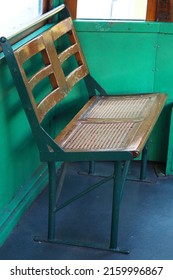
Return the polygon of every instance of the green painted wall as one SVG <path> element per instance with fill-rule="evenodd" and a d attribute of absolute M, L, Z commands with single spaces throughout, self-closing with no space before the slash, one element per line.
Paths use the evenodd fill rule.
<path fill-rule="evenodd" d="M 34 146 L 29 126 L 20 104 L 17 93 L 14 88 L 8 69 L 4 63 L 0 65 L 1 76 L 0 81 L 0 115 L 1 113 L 0 122 L 1 131 L 0 144 L 1 149 L 0 166 L 0 175 L 1 173 L 0 182 L 0 210 L 9 201 L 11 200 L 15 193 L 18 189 L 28 179 L 30 174 L 32 174 L 38 165 L 38 159 L 36 147 Z"/>
<path fill-rule="evenodd" d="M 149 159 L 157 161 L 167 162 L 169 128 L 173 95 L 173 81 L 172 77 L 173 69 L 173 24 L 165 23 L 125 22 L 83 21 L 76 21 L 75 24 L 91 73 L 110 94 L 137 93 L 159 91 L 166 92 L 168 96 L 167 104 L 151 136 L 151 141 L 149 153 Z M 1 149 L 0 166 L 0 212 L 1 216 L 0 223 L 0 244 L 2 243 L 22 214 L 36 196 L 42 189 L 46 181 L 45 166 L 40 169 L 40 163 L 37 149 L 31 134 L 30 128 L 22 108 L 7 66 L 3 58 L 0 58 L 0 126 L 1 130 L 0 145 Z M 59 114 L 61 121 L 56 129 L 60 130 L 80 108 L 84 103 L 87 98 L 83 83 L 79 83 L 76 88 L 69 97 L 65 99 L 59 108 Z M 17 216 L 13 215 L 15 211 L 15 205 L 20 208 Z M 38 170 L 34 176 L 35 180 L 32 180 L 35 170 Z M 172 173 L 167 167 L 167 174 Z M 12 213 L 10 220 L 9 213 Z M 44 178 L 40 183 L 40 178 Z"/>

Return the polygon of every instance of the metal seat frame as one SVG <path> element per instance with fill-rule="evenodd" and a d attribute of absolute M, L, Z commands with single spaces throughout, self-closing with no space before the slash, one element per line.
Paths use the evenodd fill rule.
<path fill-rule="evenodd" d="M 123 250 L 118 247 L 118 232 L 120 204 L 123 191 L 123 187 L 127 176 L 130 162 L 133 158 L 138 156 L 143 151 L 141 174 L 141 180 L 146 176 L 147 152 L 147 141 L 154 126 L 165 103 L 166 98 L 166 94 L 160 94 L 140 95 L 140 98 L 155 98 L 142 120 L 141 116 L 138 120 L 132 120 L 132 124 L 139 125 L 139 129 L 134 130 L 135 136 L 131 138 L 127 136 L 124 141 L 129 140 L 126 146 L 112 147 L 111 144 L 103 148 L 78 148 L 65 148 L 62 143 L 68 139 L 70 144 L 68 137 L 72 138 L 74 129 L 78 131 L 79 123 L 81 128 L 84 123 L 88 125 L 100 123 L 100 119 L 85 117 L 81 120 L 84 113 L 89 112 L 93 105 L 91 101 L 96 95 L 99 101 L 104 97 L 108 101 L 110 97 L 106 92 L 90 74 L 81 49 L 73 24 L 72 20 L 66 7 L 61 12 L 61 21 L 34 39 L 18 49 L 14 51 L 8 41 L 4 36 L 0 40 L 7 63 L 9 67 L 29 122 L 40 153 L 40 160 L 48 163 L 49 179 L 49 204 L 48 227 L 48 233 L 46 238 L 36 238 L 35 240 L 76 245 L 110 250 L 115 252 L 128 253 L 128 250 Z M 55 220 L 56 212 L 82 196 L 110 180 L 113 180 L 112 209 L 112 217 L 110 239 L 110 244 L 108 248 L 104 246 L 98 246 L 95 244 L 86 244 L 79 242 L 64 241 L 57 238 Z M 86 161 L 93 163 L 99 161 L 109 161 L 114 162 L 114 170 L 113 174 L 103 179 L 61 205 L 56 204 L 60 195 L 68 164 L 74 161 Z M 71 90 L 76 83 L 83 78 L 88 92 L 88 102 L 72 121 L 59 135 L 54 138 L 44 129 L 43 122 L 47 115 Z M 29 78 L 27 76 L 23 64 L 37 53 L 41 53 L 45 67 Z M 34 97 L 33 90 L 38 83 L 48 76 L 53 90 L 45 97 L 37 103 Z M 78 65 L 76 69 L 66 76 L 62 68 L 62 64 L 71 56 L 75 56 Z M 56 40 L 65 34 L 68 34 L 71 44 L 67 49 L 59 53 L 55 45 Z M 121 118 L 114 117 L 113 119 L 107 118 L 101 119 L 106 128 L 111 121 L 115 127 L 118 123 L 126 123 L 127 120 L 125 116 Z M 63 162 L 59 179 L 57 183 L 56 166 L 56 162 Z M 126 96 L 119 97 L 123 103 L 127 102 Z M 115 107 L 113 114 L 117 109 L 117 100 L 115 94 Z M 135 148 L 132 148 L 132 138 L 136 144 Z M 135 95 L 128 95 L 129 102 Z M 124 114 L 126 115 L 128 109 L 124 109 Z M 94 167 L 90 164 L 90 170 Z M 116 140 L 116 133 L 113 138 Z M 123 133 L 127 132 L 123 129 Z M 136 95 L 137 100 L 139 95 Z M 105 144 L 104 138 L 103 143 Z"/>

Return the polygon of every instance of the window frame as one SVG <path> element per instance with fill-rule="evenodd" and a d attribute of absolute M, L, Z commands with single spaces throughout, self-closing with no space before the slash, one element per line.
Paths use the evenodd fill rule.
<path fill-rule="evenodd" d="M 24 38 L 44 25 L 45 23 L 44 21 L 40 23 L 31 28 L 30 28 L 23 32 L 13 36 L 13 33 L 10 37 L 10 40 L 9 40 L 12 45 Z M 52 1 L 50 0 L 43 0 L 43 11 L 42 15 L 43 14 L 49 11 L 51 8 Z"/>
<path fill-rule="evenodd" d="M 146 17 L 146 21 L 158 21 L 169 22 L 173 22 L 173 0 L 148 0 Z M 77 4 L 77 0 L 72 0 L 74 1 L 68 0 L 64 0 L 64 2 L 67 6 L 71 14 L 73 19 L 76 19 Z"/>

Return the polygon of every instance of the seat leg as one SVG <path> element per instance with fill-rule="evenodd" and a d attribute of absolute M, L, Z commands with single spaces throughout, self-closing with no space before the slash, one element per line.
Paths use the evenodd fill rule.
<path fill-rule="evenodd" d="M 140 178 L 141 180 L 145 180 L 147 175 L 147 168 L 148 152 L 148 148 L 149 144 L 147 140 L 147 143 L 146 143 L 142 152 L 142 159 L 140 173 Z"/>
<path fill-rule="evenodd" d="M 49 201 L 48 218 L 48 240 L 52 240 L 55 239 L 55 216 L 56 214 L 54 210 L 56 207 L 56 190 L 57 186 L 56 173 L 56 169 L 55 162 L 48 162 L 49 178 Z"/>
<path fill-rule="evenodd" d="M 56 166 L 55 162 L 48 162 L 49 183 L 48 190 L 49 190 L 48 197 L 48 232 L 47 237 L 40 237 L 38 236 L 34 237 L 34 241 L 41 242 L 51 242 L 55 243 L 56 241 L 56 234 L 55 230 L 56 230 L 55 222 L 56 213 L 57 201 L 60 195 L 64 180 L 68 164 L 67 162 L 62 164 L 61 170 L 58 183 L 57 182 Z"/>
<path fill-rule="evenodd" d="M 59 178 L 59 182 L 57 186 L 56 181 L 57 181 L 56 170 L 56 166 L 54 162 L 48 163 L 49 173 L 49 205 L 48 226 L 48 237 L 46 238 L 35 237 L 34 240 L 38 242 L 48 242 L 56 244 L 63 244 L 93 248 L 120 253 L 128 254 L 129 252 L 128 250 L 120 249 L 117 246 L 118 234 L 119 210 L 123 187 L 125 180 L 124 176 L 126 176 L 129 165 L 129 161 L 125 161 L 125 165 L 122 165 L 122 161 L 115 162 L 114 170 L 114 174 L 89 187 L 88 189 L 70 199 L 70 200 L 59 206 L 57 206 L 57 197 L 59 197 L 60 193 L 63 183 L 68 163 L 64 163 L 61 169 L 61 172 Z M 113 179 L 114 183 L 113 188 L 113 194 L 112 215 L 111 238 L 109 247 L 99 245 L 90 243 L 86 243 L 75 241 L 74 242 L 66 240 L 60 240 L 55 237 L 55 216 L 57 211 L 63 208 L 70 203 L 74 201 L 95 188 L 107 182 Z"/>
<path fill-rule="evenodd" d="M 89 171 L 88 175 L 93 175 L 95 172 L 95 162 L 94 161 L 90 161 L 89 164 Z"/>
<path fill-rule="evenodd" d="M 89 161 L 89 166 L 88 171 L 79 171 L 78 174 L 80 175 L 84 175 L 89 176 L 87 175 L 94 176 L 98 176 L 95 172 L 95 162 L 93 161 Z"/>
<path fill-rule="evenodd" d="M 129 160 L 125 161 L 122 173 L 122 181 L 121 185 L 122 183 L 121 192 L 121 198 L 122 198 L 124 186 L 125 182 L 127 178 L 128 173 L 130 164 L 131 162 L 132 161 Z"/>
<path fill-rule="evenodd" d="M 58 200 L 60 196 L 64 181 L 66 173 L 68 166 L 69 163 L 68 162 L 64 162 L 61 167 L 61 169 L 60 176 L 59 176 L 57 189 L 56 196 L 56 200 L 58 203 Z"/>
<path fill-rule="evenodd" d="M 129 253 L 129 251 L 127 250 L 120 250 L 118 247 L 118 233 L 119 217 L 120 205 L 125 178 L 123 178 L 123 175 L 125 175 L 122 169 L 122 161 L 116 161 L 114 164 L 114 178 L 113 189 L 112 208 L 112 215 L 111 230 L 110 245 L 110 249 L 114 251 L 119 251 L 123 253 Z M 129 166 L 129 161 L 127 165 Z M 124 172 L 127 173 L 127 172 L 128 171 Z"/>

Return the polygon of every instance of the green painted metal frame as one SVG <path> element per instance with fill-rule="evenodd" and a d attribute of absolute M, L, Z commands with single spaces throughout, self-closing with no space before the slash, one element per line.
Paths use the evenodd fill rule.
<path fill-rule="evenodd" d="M 168 174 L 173 175 L 173 108 L 171 111 L 171 118 L 169 132 L 170 136 L 168 146 L 167 164 L 166 169 L 166 175 Z"/>
<path fill-rule="evenodd" d="M 41 242 L 48 242 L 58 244 L 64 244 L 69 245 L 86 247 L 98 249 L 103 250 L 108 250 L 119 253 L 128 254 L 130 250 L 119 248 L 118 245 L 118 234 L 119 218 L 120 204 L 123 192 L 124 185 L 130 163 L 130 160 L 125 161 L 125 165 L 122 160 L 118 160 L 114 162 L 114 170 L 113 174 L 99 181 L 73 197 L 61 205 L 57 205 L 57 197 L 59 197 L 63 183 L 68 163 L 65 163 L 60 174 L 58 185 L 57 186 L 56 173 L 56 167 L 54 162 L 48 162 L 49 172 L 49 213 L 48 236 L 47 238 L 41 237 L 35 237 L 34 240 Z M 85 243 L 80 241 L 76 241 L 60 240 L 56 238 L 56 228 L 55 224 L 56 212 L 60 210 L 69 205 L 69 204 L 82 197 L 96 188 L 113 179 L 113 185 L 112 208 L 111 228 L 110 237 L 110 242 L 109 247 L 94 243 Z"/>
<path fill-rule="evenodd" d="M 128 253 L 128 250 L 120 250 L 117 245 L 118 239 L 118 230 L 119 210 L 121 198 L 129 164 L 124 164 L 124 173 L 122 170 L 122 161 L 129 163 L 133 157 L 130 152 L 79 152 L 72 152 L 68 153 L 63 151 L 54 141 L 40 125 L 38 121 L 27 93 L 27 90 L 23 80 L 11 46 L 3 36 L 0 40 L 7 63 L 9 67 L 17 89 L 23 105 L 23 107 L 27 116 L 38 146 L 40 154 L 40 160 L 48 163 L 49 175 L 49 207 L 48 230 L 48 235 L 46 239 L 39 238 L 39 241 L 45 241 L 59 243 L 59 241 L 55 237 L 55 217 L 56 211 L 61 209 L 62 207 L 56 207 L 56 193 L 60 194 L 60 190 L 62 187 L 63 181 L 65 174 L 66 164 L 60 176 L 58 187 L 56 185 L 57 182 L 56 177 L 56 161 L 62 161 L 66 162 L 73 161 L 115 161 L 115 173 L 112 175 L 102 180 L 98 183 L 92 186 L 66 203 L 63 207 L 84 195 L 88 192 L 110 180 L 113 179 L 114 192 L 113 193 L 113 205 L 110 248 L 109 249 L 117 252 Z M 96 91 L 96 90 L 101 92 L 104 96 L 106 93 L 92 77 L 88 75 L 85 81 L 87 87 L 93 95 Z M 78 242 L 74 244 L 83 247 L 88 245 Z M 54 152 L 50 152 L 48 146 L 52 147 Z M 73 243 L 67 241 L 64 243 L 74 245 Z M 104 247 L 98 247 L 101 249 L 107 249 Z M 95 249 L 97 246 L 93 244 Z"/>
<path fill-rule="evenodd" d="M 147 176 L 147 166 L 148 156 L 148 152 L 149 140 L 148 140 L 143 149 L 142 154 L 141 164 L 140 173 L 139 179 L 143 181 L 146 180 Z M 96 171 L 95 173 L 95 163 L 94 161 L 90 161 L 89 164 L 89 168 L 88 172 L 79 172 L 79 174 L 84 175 L 89 175 L 94 176 L 105 177 L 105 175 L 97 173 Z M 125 179 L 127 175 L 128 174 L 126 174 Z"/>

